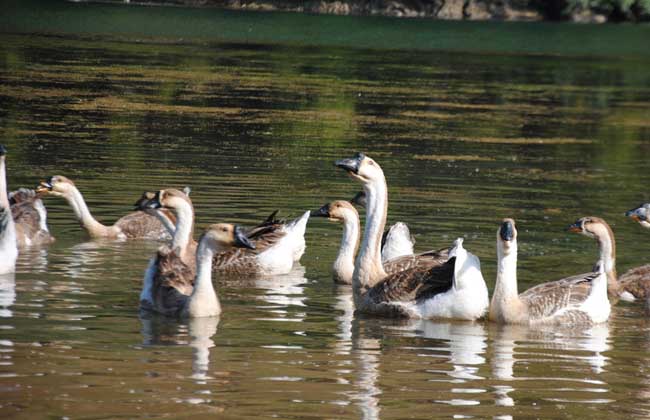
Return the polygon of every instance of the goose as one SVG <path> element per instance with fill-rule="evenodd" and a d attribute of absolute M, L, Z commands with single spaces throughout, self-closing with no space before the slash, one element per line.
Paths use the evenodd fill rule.
<path fill-rule="evenodd" d="M 162 209 L 150 209 L 145 206 L 147 202 L 155 197 L 156 192 L 145 191 L 138 200 L 134 203 L 135 210 L 140 210 L 158 218 L 158 219 L 172 238 L 174 236 L 176 220 L 173 212 Z M 188 198 L 192 190 L 188 185 L 181 190 Z"/>
<path fill-rule="evenodd" d="M 247 236 L 252 240 L 256 247 L 256 252 L 238 248 L 214 254 L 213 270 L 221 273 L 238 274 L 285 274 L 291 271 L 295 261 L 300 259 L 305 249 L 304 233 L 309 215 L 309 211 L 291 222 L 285 223 L 275 219 L 276 211 L 263 222 L 247 232 Z M 173 211 L 176 216 L 176 232 L 172 241 L 172 249 L 176 249 L 184 264 L 191 264 L 190 260 L 194 249 L 192 235 L 194 220 L 194 210 L 191 202 L 185 194 L 177 190 L 168 189 L 156 192 L 153 198 L 144 202 L 140 203 L 140 207 L 146 209 L 165 209 Z"/>
<path fill-rule="evenodd" d="M 414 254 L 414 250 L 415 240 L 406 224 L 402 222 L 397 222 L 383 233 L 381 245 L 382 263 L 402 256 Z M 350 203 L 365 208 L 366 206 L 366 196 L 364 191 L 359 191 L 350 201 Z"/>
<path fill-rule="evenodd" d="M 363 241 L 356 259 L 352 281 L 353 295 L 356 309 L 361 312 L 384 316 L 391 316 L 415 318 L 450 318 L 472 320 L 482 317 L 487 310 L 488 304 L 487 288 L 481 273 L 478 259 L 464 249 L 460 238 L 456 241 L 445 262 L 440 265 L 440 259 L 422 259 L 418 265 L 388 275 L 382 265 L 380 252 L 381 236 L 386 222 L 387 204 L 387 187 L 382 169 L 375 161 L 361 153 L 357 153 L 353 158 L 337 160 L 335 165 L 345 170 L 352 179 L 362 183 L 367 200 L 366 222 Z"/>
<path fill-rule="evenodd" d="M 7 192 L 6 173 L 6 159 L 7 149 L 2 145 L 0 145 L 0 274 L 14 273 L 18 252 L 16 230 L 11 210 Z"/>
<path fill-rule="evenodd" d="M 332 268 L 334 283 L 351 285 L 354 269 L 354 258 L 359 245 L 360 235 L 360 220 L 358 212 L 351 202 L 340 200 L 323 205 L 319 210 L 310 212 L 312 217 L 325 217 L 334 222 L 341 222 L 343 226 L 343 234 L 338 254 Z M 402 271 L 407 268 L 415 266 L 419 263 L 438 258 L 440 265 L 448 259 L 448 250 L 431 251 L 423 254 L 413 255 L 412 251 L 408 254 L 395 257 L 389 260 L 384 259 L 385 246 L 382 250 L 382 263 L 387 274 Z"/>
<path fill-rule="evenodd" d="M 70 179 L 60 175 L 56 175 L 40 183 L 36 190 L 37 192 L 64 198 L 68 201 L 82 227 L 92 239 L 106 238 L 122 240 L 140 238 L 158 240 L 167 240 L 171 237 L 164 225 L 155 217 L 143 212 L 132 212 L 119 219 L 111 226 L 104 225 L 96 220 L 91 214 L 81 193 Z"/>
<path fill-rule="evenodd" d="M 646 302 L 646 306 L 650 305 L 650 264 L 646 264 L 629 270 L 620 276 L 618 280 L 621 288 L 621 299 L 627 301 L 642 300 Z M 645 203 L 630 211 L 626 212 L 626 216 L 631 218 L 636 221 L 642 226 L 646 228 L 650 228 L 650 223 L 648 220 L 650 217 L 650 203 Z M 646 308 L 648 311 L 650 308 Z"/>
<path fill-rule="evenodd" d="M 149 291 L 144 290 L 141 294 L 141 309 L 153 311 L 169 316 L 178 316 L 191 318 L 217 316 L 221 314 L 221 306 L 212 282 L 212 263 L 215 253 L 226 251 L 232 247 L 255 248 L 246 237 L 239 227 L 231 224 L 222 223 L 210 225 L 200 237 L 196 253 L 196 274 L 191 282 L 184 277 L 168 276 L 157 276 Z M 178 258 L 172 249 L 167 252 L 159 251 L 156 258 L 159 266 L 164 266 L 167 261 Z"/>
<path fill-rule="evenodd" d="M 489 313 L 489 320 L 502 324 L 521 324 L 525 325 L 550 324 L 579 327 L 606 322 L 609 317 L 611 309 L 607 294 L 607 278 L 602 263 L 597 272 L 578 275 L 537 285 L 520 294 L 517 289 L 517 232 L 514 220 L 508 218 L 503 220 L 497 232 L 497 261 L 498 265 L 495 289 L 492 298 Z"/>
<path fill-rule="evenodd" d="M 593 216 L 583 217 L 577 220 L 566 229 L 570 232 L 578 233 L 596 240 L 598 244 L 599 252 L 599 258 L 594 266 L 593 271 L 598 271 L 600 266 L 602 266 L 607 277 L 608 289 L 608 296 L 611 304 L 615 304 L 623 291 L 617 275 L 615 263 L 616 257 L 616 244 L 614 234 L 610 226 L 604 219 Z"/>
<path fill-rule="evenodd" d="M 51 235 L 47 226 L 47 212 L 42 201 L 35 191 L 27 188 L 21 188 L 8 194 L 11 207 L 11 211 L 15 223 L 17 238 L 17 243 L 19 248 L 49 244 L 56 239 Z"/>

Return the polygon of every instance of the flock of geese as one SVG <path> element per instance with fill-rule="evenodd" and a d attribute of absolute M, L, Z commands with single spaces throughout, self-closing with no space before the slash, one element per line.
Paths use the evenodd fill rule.
<path fill-rule="evenodd" d="M 46 221 L 47 214 L 41 198 L 47 195 L 62 197 L 69 203 L 82 227 L 91 238 L 132 239 L 139 238 L 167 241 L 150 260 L 145 272 L 140 299 L 140 308 L 169 316 L 206 317 L 219 315 L 222 309 L 213 284 L 213 275 L 287 274 L 305 252 L 304 234 L 309 216 L 327 218 L 344 226 L 341 244 L 332 269 L 334 282 L 352 285 L 354 305 L 358 312 L 388 317 L 439 318 L 475 320 L 485 317 L 494 322 L 505 324 L 560 324 L 566 326 L 587 326 L 608 321 L 612 305 L 620 299 L 649 301 L 650 293 L 650 265 L 637 267 L 618 277 L 615 266 L 615 237 L 608 224 L 599 217 L 583 217 L 570 226 L 568 230 L 596 239 L 600 256 L 591 272 L 541 284 L 519 293 L 517 283 L 517 229 L 514 219 L 504 219 L 496 234 L 498 266 L 495 290 L 490 301 L 478 258 L 463 247 L 463 238 L 458 238 L 449 247 L 415 254 L 408 226 L 399 222 L 385 232 L 388 205 L 386 179 L 378 163 L 362 153 L 336 161 L 335 165 L 364 187 L 352 201 L 334 201 L 289 222 L 277 220 L 275 212 L 258 225 L 247 230 L 233 224 L 221 223 L 208 226 L 197 243 L 194 239 L 194 211 L 189 190 L 166 189 L 154 192 L 145 192 L 136 203 L 136 211 L 124 216 L 111 226 L 103 225 L 94 218 L 75 184 L 65 176 L 53 176 L 33 190 L 24 188 L 8 193 L 6 178 L 6 149 L 0 145 L 0 274 L 13 272 L 20 248 L 53 242 Z M 650 204 L 644 204 L 625 213 L 644 227 L 650 228 Z M 365 207 L 366 221 L 362 240 L 359 213 L 354 205 Z"/>

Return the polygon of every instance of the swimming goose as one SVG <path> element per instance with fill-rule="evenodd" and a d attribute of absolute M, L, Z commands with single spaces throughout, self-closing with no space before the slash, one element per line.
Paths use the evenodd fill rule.
<path fill-rule="evenodd" d="M 578 233 L 588 237 L 593 238 L 597 241 L 599 250 L 599 258 L 594 266 L 593 271 L 598 271 L 600 266 L 602 266 L 607 277 L 608 289 L 608 294 L 611 304 L 615 304 L 618 300 L 623 290 L 618 280 L 615 261 L 616 259 L 616 246 L 614 234 L 611 228 L 604 219 L 592 216 L 590 217 L 584 217 L 577 220 L 566 229 L 570 232 Z"/>
<path fill-rule="evenodd" d="M 650 305 L 650 264 L 646 264 L 629 270 L 620 276 L 618 280 L 621 288 L 621 299 L 628 301 L 642 300 L 646 301 L 646 305 Z M 636 208 L 626 212 L 626 216 L 630 217 L 636 221 L 642 226 L 646 228 L 650 228 L 650 223 L 648 220 L 650 217 L 650 203 L 645 203 Z"/>
<path fill-rule="evenodd" d="M 414 254 L 414 250 L 415 240 L 411 234 L 407 225 L 402 222 L 397 222 L 383 233 L 381 245 L 382 263 L 402 256 Z M 366 196 L 364 190 L 356 194 L 349 202 L 353 204 L 365 208 L 366 206 Z"/>
<path fill-rule="evenodd" d="M 214 254 L 213 270 L 223 273 L 238 274 L 285 274 L 290 272 L 295 261 L 301 257 L 305 249 L 304 234 L 309 212 L 299 218 L 287 223 L 274 219 L 277 212 L 273 212 L 264 222 L 246 232 L 248 238 L 255 244 L 256 253 L 242 248 L 235 248 L 228 251 Z M 194 223 L 194 211 L 189 197 L 176 189 L 159 190 L 152 199 L 140 203 L 140 208 L 147 209 L 167 209 L 173 211 L 176 216 L 176 231 L 182 226 L 182 231 L 175 233 L 173 241 L 177 241 L 177 237 L 184 248 L 179 248 L 184 255 L 182 259 L 186 264 L 190 264 L 187 257 L 192 251 L 192 241 L 191 228 Z M 172 246 L 178 249 L 178 245 Z"/>
<path fill-rule="evenodd" d="M 112 226 L 106 226 L 97 221 L 91 214 L 80 192 L 71 180 L 63 176 L 58 175 L 50 177 L 47 181 L 42 182 L 36 190 L 37 192 L 65 198 L 73 210 L 79 222 L 91 238 L 126 239 L 141 238 L 159 240 L 165 240 L 170 238 L 168 231 L 156 217 L 142 212 L 132 212 L 116 221 Z"/>
<path fill-rule="evenodd" d="M 47 212 L 42 201 L 34 190 L 21 188 L 8 194 L 16 230 L 17 242 L 19 248 L 35 245 L 42 245 L 52 243 L 55 239 L 50 233 L 47 224 Z"/>
<path fill-rule="evenodd" d="M 403 316 L 413 318 L 435 318 L 439 317 L 474 320 L 484 316 L 488 305 L 487 288 L 481 274 L 478 258 L 464 250 L 461 239 L 456 241 L 447 261 L 441 264 L 439 259 L 426 260 L 422 258 L 418 266 L 388 275 L 383 266 L 380 253 L 381 237 L 386 222 L 387 204 L 387 187 L 382 168 L 373 160 L 358 152 L 354 157 L 337 161 L 336 166 L 345 170 L 351 178 L 362 183 L 367 199 L 366 224 L 362 243 L 356 259 L 352 283 L 356 309 L 362 312 L 386 316 Z"/>
<path fill-rule="evenodd" d="M 200 238 L 196 253 L 196 274 L 192 282 L 183 277 L 157 277 L 150 290 L 141 294 L 141 308 L 161 313 L 168 316 L 199 317 L 218 316 L 221 312 L 221 307 L 212 282 L 212 261 L 215 253 L 222 252 L 234 247 L 254 248 L 239 227 L 229 224 L 215 224 L 209 226 Z M 169 253 L 159 252 L 157 258 L 162 266 L 166 258 L 177 258 L 171 249 Z"/>
<path fill-rule="evenodd" d="M 0 274 L 5 274 L 15 272 L 15 265 L 18 254 L 17 240 L 16 235 L 16 230 L 8 198 L 6 178 L 6 162 L 5 164 L 7 149 L 2 145 L 0 145 Z"/>
<path fill-rule="evenodd" d="M 611 310 L 607 294 L 607 278 L 602 264 L 599 272 L 587 273 L 537 285 L 520 294 L 517 289 L 517 232 L 514 219 L 504 219 L 497 233 L 497 249 L 498 263 L 496 283 L 490 306 L 489 320 L 503 324 L 561 324 L 565 326 L 581 326 L 605 322 L 608 318 Z"/>
<path fill-rule="evenodd" d="M 360 221 L 358 212 L 351 202 L 340 200 L 323 205 L 319 210 L 310 212 L 313 217 L 326 217 L 331 221 L 343 223 L 343 234 L 338 254 L 332 268 L 334 282 L 341 284 L 352 284 L 352 280 L 354 268 L 354 258 L 359 245 L 360 235 Z M 387 274 L 398 272 L 416 265 L 438 257 L 440 265 L 448 259 L 448 249 L 443 249 L 413 256 L 412 249 L 409 254 L 396 257 L 389 260 L 384 259 L 384 251 L 387 247 L 382 247 L 382 263 Z"/>

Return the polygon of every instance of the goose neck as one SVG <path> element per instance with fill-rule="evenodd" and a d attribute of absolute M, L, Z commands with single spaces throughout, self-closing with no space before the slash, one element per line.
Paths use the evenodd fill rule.
<path fill-rule="evenodd" d="M 182 203 L 175 207 L 174 210 L 176 214 L 176 224 L 172 242 L 172 249 L 179 249 L 181 258 L 184 262 L 188 256 L 190 242 L 192 238 L 194 218 L 194 212 L 191 204 L 183 200 Z"/>
<path fill-rule="evenodd" d="M 71 192 L 64 195 L 64 196 L 73 210 L 77 219 L 83 228 L 88 232 L 91 237 L 102 237 L 109 236 L 110 228 L 97 221 L 92 215 L 80 191 L 76 188 L 72 188 Z"/>
<path fill-rule="evenodd" d="M 354 270 L 354 258 L 359 245 L 360 231 L 360 223 L 358 214 L 349 214 L 343 220 L 343 233 L 339 250 L 337 257 L 333 265 L 333 270 L 338 281 L 349 284 L 351 283 Z"/>

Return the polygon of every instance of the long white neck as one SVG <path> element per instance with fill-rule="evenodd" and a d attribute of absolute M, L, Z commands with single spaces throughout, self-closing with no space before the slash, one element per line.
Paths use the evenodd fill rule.
<path fill-rule="evenodd" d="M 616 295 L 618 295 L 618 284 L 615 263 L 615 243 L 609 229 L 602 225 L 598 227 L 596 234 L 596 240 L 598 241 L 599 249 L 599 260 L 597 266 L 602 267 L 607 276 L 609 289 Z"/>
<path fill-rule="evenodd" d="M 110 236 L 111 228 L 104 225 L 99 222 L 92 216 L 86 203 L 80 191 L 75 186 L 70 192 L 65 194 L 64 196 L 73 210 L 77 219 L 81 225 L 88 233 L 92 237 L 101 237 Z"/>
<path fill-rule="evenodd" d="M 360 223 L 358 214 L 354 213 L 349 209 L 345 214 L 343 221 L 343 234 L 338 254 L 333 266 L 334 275 L 337 281 L 346 284 L 351 284 L 354 271 L 354 260 L 356 251 L 359 243 L 360 229 Z"/>
<path fill-rule="evenodd" d="M 159 209 L 154 210 L 147 210 L 148 214 L 155 216 L 161 223 L 166 230 L 170 235 L 173 239 L 176 230 L 175 225 L 170 219 L 165 212 Z"/>
<path fill-rule="evenodd" d="M 5 156 L 0 156 L 0 206 L 4 208 L 9 209 L 10 205 L 8 198 L 8 191 L 6 177 L 6 171 Z"/>
<path fill-rule="evenodd" d="M 518 294 L 517 275 L 517 245 L 514 241 L 510 246 L 509 253 L 506 255 L 503 249 L 503 244 L 499 243 L 497 247 L 498 260 L 498 264 L 496 282 L 494 293 L 492 299 L 492 305 L 495 310 L 505 311 L 511 302 L 519 300 Z"/>
<path fill-rule="evenodd" d="M 15 264 L 18 253 L 15 227 L 7 195 L 5 160 L 5 156 L 0 156 L 0 274 L 10 273 L 15 271 Z"/>
<path fill-rule="evenodd" d="M 177 219 L 174 233 L 172 241 L 172 250 L 180 249 L 180 254 L 179 255 L 183 261 L 187 261 L 189 250 L 189 243 L 191 242 L 194 222 L 194 212 L 191 204 L 183 200 L 178 200 L 178 203 L 174 207 Z"/>
<path fill-rule="evenodd" d="M 193 291 L 186 304 L 184 311 L 187 316 L 194 317 L 215 316 L 221 314 L 221 307 L 212 282 L 212 260 L 215 252 L 217 252 L 221 249 L 214 249 L 205 239 L 199 243 L 196 255 L 196 274 Z"/>
<path fill-rule="evenodd" d="M 363 241 L 359 254 L 356 260 L 353 281 L 353 288 L 356 298 L 360 296 L 386 276 L 381 260 L 381 237 L 385 226 L 387 214 L 387 203 L 388 199 L 385 179 L 382 174 L 381 178 L 364 185 L 364 190 L 366 194 L 366 223 Z"/>

